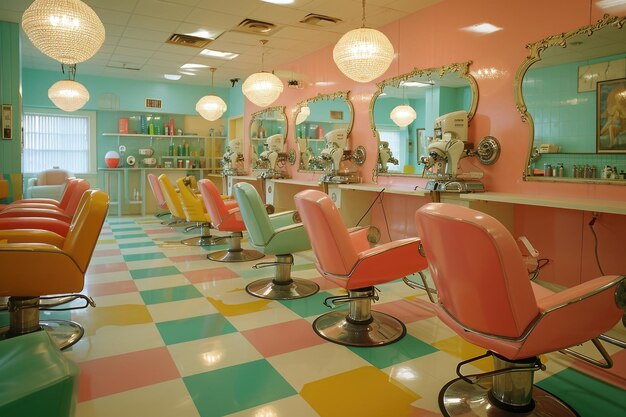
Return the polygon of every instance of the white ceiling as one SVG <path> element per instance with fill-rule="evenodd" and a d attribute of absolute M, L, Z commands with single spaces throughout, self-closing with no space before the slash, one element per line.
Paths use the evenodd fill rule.
<path fill-rule="evenodd" d="M 106 28 L 106 40 L 97 54 L 89 60 L 78 65 L 77 79 L 84 74 L 147 80 L 164 81 L 163 73 L 177 74 L 184 63 L 196 63 L 216 67 L 215 86 L 230 87 L 230 78 L 245 79 L 248 75 L 261 69 L 261 51 L 265 51 L 264 70 L 271 70 L 317 50 L 335 43 L 343 33 L 361 26 L 361 0 L 295 0 L 294 4 L 282 6 L 266 3 L 259 0 L 82 0 L 96 11 Z M 366 0 L 367 26 L 377 28 L 442 0 Z M 199 30 L 207 30 L 214 40 L 206 47 L 218 51 L 239 53 L 238 57 L 230 61 L 199 56 L 201 49 L 167 44 L 166 40 L 174 33 L 190 34 Z M 22 67 L 55 70 L 61 71 L 59 64 L 35 49 L 22 31 Z M 0 0 L 0 21 L 21 22 L 21 16 L 33 0 Z M 271 35 L 263 36 L 232 31 L 240 22 L 247 18 L 273 23 L 279 28 Z M 299 22 L 310 12 L 341 19 L 341 23 L 328 27 L 317 27 Z M 196 75 L 184 75 L 180 81 L 169 81 L 190 84 L 210 84 L 211 77 L 208 68 L 197 71 Z M 262 49 L 260 39 L 268 39 L 269 43 Z M 131 66 L 140 70 L 122 69 Z"/>

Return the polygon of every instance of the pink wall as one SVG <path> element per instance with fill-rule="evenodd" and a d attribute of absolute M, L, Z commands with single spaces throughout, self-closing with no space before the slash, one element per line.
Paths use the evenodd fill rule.
<path fill-rule="evenodd" d="M 476 143 L 486 135 L 496 136 L 504 148 L 496 165 L 479 167 L 485 172 L 484 182 L 489 191 L 611 200 L 626 201 L 626 187 L 602 185 L 568 184 L 524 182 L 522 178 L 528 146 L 528 125 L 522 122 L 515 105 L 513 90 L 516 69 L 528 54 L 525 45 L 551 35 L 571 30 L 590 23 L 590 0 L 530 0 L 513 2 L 497 0 L 446 0 L 382 28 L 400 55 L 400 70 L 396 63 L 377 81 L 411 71 L 414 67 L 423 68 L 435 67 L 454 62 L 474 61 L 469 70 L 494 67 L 504 72 L 502 77 L 495 79 L 478 79 L 479 95 L 478 109 L 470 127 L 470 139 Z M 593 256 L 593 243 L 588 232 L 589 213 L 524 206 L 517 206 L 516 211 L 516 234 L 527 234 L 543 255 L 553 259 L 545 274 L 567 285 L 599 275 Z M 289 122 L 287 147 L 295 149 L 293 108 L 298 101 L 323 93 L 329 93 L 340 90 L 349 90 L 355 113 L 351 142 L 352 147 L 364 145 L 369 157 L 360 172 L 364 182 L 372 182 L 371 174 L 376 162 L 377 144 L 369 125 L 370 99 L 376 88 L 375 83 L 361 84 L 348 80 L 337 68 L 332 60 L 332 45 L 278 69 L 292 71 L 305 81 L 305 89 L 296 90 L 287 88 L 274 105 L 286 105 Z M 622 238 L 626 236 L 626 216 L 601 215 L 596 225 L 602 230 L 600 248 L 606 273 L 626 273 L 626 257 L 621 255 Z M 416 205 L 410 197 L 395 197 L 384 201 L 393 239 L 414 232 L 412 212 Z M 475 35 L 458 29 L 483 22 L 489 22 L 504 29 L 491 35 Z M 419 180 L 405 177 L 379 177 L 378 183 L 382 185 L 416 185 Z M 245 127 L 249 122 L 250 114 L 260 109 L 245 100 Z M 317 175 L 295 172 L 297 165 L 290 168 L 293 178 L 314 179 Z M 603 11 L 593 8 L 591 18 L 594 22 L 602 16 Z M 317 81 L 333 82 L 331 86 L 315 87 Z M 379 225 L 381 220 L 377 209 L 374 216 Z"/>

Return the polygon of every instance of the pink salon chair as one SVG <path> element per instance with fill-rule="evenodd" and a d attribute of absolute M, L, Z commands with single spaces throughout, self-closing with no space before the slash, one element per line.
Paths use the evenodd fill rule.
<path fill-rule="evenodd" d="M 224 238 L 229 241 L 229 248 L 225 250 L 213 252 L 207 255 L 208 259 L 220 262 L 240 262 L 256 260 L 262 258 L 264 254 L 255 250 L 245 250 L 241 248 L 241 240 L 243 236 L 242 232 L 246 230 L 245 224 L 236 201 L 232 200 L 223 201 L 219 191 L 213 182 L 207 179 L 201 179 L 197 184 L 208 212 L 211 218 L 213 226 L 219 231 L 230 232 L 229 236 Z"/>
<path fill-rule="evenodd" d="M 147 176 L 150 187 L 155 198 L 157 203 L 157 207 L 163 211 L 156 213 L 156 217 L 160 217 L 168 215 L 171 215 L 170 211 L 168 207 L 167 202 L 159 184 L 158 178 L 155 174 L 149 173 Z M 172 225 L 171 221 L 163 224 Z M 174 219 L 174 224 L 176 221 Z"/>
<path fill-rule="evenodd" d="M 416 223 L 438 296 L 436 311 L 439 318 L 466 341 L 489 350 L 487 354 L 462 362 L 457 368 L 458 378 L 444 386 L 440 394 L 440 409 L 445 416 L 571 416 L 579 415 L 561 401 L 532 384 L 534 372 L 545 369 L 537 356 L 558 350 L 567 353 L 569 347 L 592 340 L 610 367 L 610 358 L 595 338 L 614 326 L 622 317 L 626 303 L 626 283 L 624 276 L 603 276 L 555 294 L 540 288 L 530 281 L 522 255 L 515 240 L 504 226 L 495 219 L 481 212 L 459 206 L 440 203 L 430 203 L 416 211 Z M 493 356 L 495 371 L 474 375 L 463 375 L 461 369 L 463 365 L 487 356 Z"/>
<path fill-rule="evenodd" d="M 38 217 L 55 218 L 70 223 L 75 213 L 84 192 L 89 189 L 89 183 L 83 179 L 74 179 L 76 185 L 72 189 L 67 201 L 67 205 L 63 208 L 60 201 L 58 206 L 52 203 L 45 203 L 47 202 L 17 204 L 14 206 L 10 205 L 0 212 L 0 218 L 25 217 Z"/>
<path fill-rule="evenodd" d="M 305 190 L 295 195 L 295 203 L 309 237 L 316 260 L 317 269 L 324 277 L 349 291 L 347 296 L 329 297 L 323 302 L 329 307 L 349 303 L 349 311 L 341 310 L 324 314 L 315 320 L 313 327 L 316 333 L 328 341 L 351 346 L 381 346 L 397 341 L 405 335 L 406 329 L 403 323 L 392 316 L 371 310 L 371 303 L 379 299 L 375 285 L 399 279 L 427 268 L 426 260 L 418 253 L 419 239 L 411 238 L 390 242 L 371 249 L 367 238 L 367 229 L 360 229 L 351 233 L 346 227 L 340 213 L 328 195 L 316 190 Z"/>

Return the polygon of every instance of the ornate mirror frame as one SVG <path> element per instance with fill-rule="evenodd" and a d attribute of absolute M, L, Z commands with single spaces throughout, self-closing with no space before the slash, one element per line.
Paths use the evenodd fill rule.
<path fill-rule="evenodd" d="M 252 141 L 261 139 L 257 137 L 252 138 L 252 128 L 253 124 L 256 120 L 261 118 L 262 115 L 267 114 L 271 114 L 275 112 L 283 115 L 284 121 L 284 141 L 283 145 L 286 144 L 287 137 L 288 133 L 288 127 L 289 125 L 286 113 L 286 106 L 273 106 L 255 112 L 251 114 L 251 116 L 248 128 L 249 145 L 250 153 L 250 168 L 254 169 L 255 162 L 253 159 L 254 152 L 252 152 L 253 146 Z"/>
<path fill-rule="evenodd" d="M 529 128 L 529 135 L 528 148 L 525 161 L 525 166 L 540 155 L 534 150 L 535 134 L 535 127 L 533 119 L 529 112 L 523 96 L 522 85 L 523 79 L 530 67 L 535 63 L 542 60 L 542 53 L 546 50 L 553 47 L 567 48 L 571 39 L 577 36 L 585 34 L 590 37 L 596 32 L 601 29 L 612 26 L 618 29 L 622 28 L 626 22 L 626 17 L 619 17 L 606 14 L 596 23 L 578 28 L 571 31 L 550 36 L 533 43 L 527 44 L 526 47 L 529 51 L 528 56 L 518 69 L 514 81 L 514 92 L 517 111 L 520 113 L 522 121 L 527 123 Z M 578 178 L 559 178 L 559 182 L 589 183 L 600 182 L 596 181 L 582 180 Z M 539 181 L 536 176 L 528 175 L 526 168 L 522 175 L 524 181 Z"/>
<path fill-rule="evenodd" d="M 343 91 L 339 91 L 332 93 L 319 93 L 315 96 L 311 98 L 305 99 L 297 103 L 294 112 L 294 126 L 298 115 L 303 107 L 309 106 L 312 103 L 319 101 L 326 100 L 331 101 L 329 100 L 341 99 L 345 102 L 349 110 L 350 120 L 347 133 L 349 137 L 354 124 L 354 108 L 352 103 L 349 98 L 350 89 Z M 324 171 L 322 170 L 314 170 L 298 169 L 298 171 L 307 172 L 313 172 Z M 296 136 L 295 141 L 297 147 L 298 141 Z M 297 128 L 293 130 L 297 132 Z"/>
<path fill-rule="evenodd" d="M 370 123 L 370 127 L 373 132 L 378 144 L 380 144 L 380 135 L 376 127 L 374 111 L 374 107 L 377 99 L 384 91 L 385 87 L 392 87 L 399 88 L 401 82 L 409 80 L 411 78 L 418 77 L 431 78 L 436 84 L 437 78 L 442 78 L 447 74 L 457 74 L 460 78 L 465 79 L 468 83 L 472 93 L 472 97 L 468 112 L 468 121 L 471 121 L 477 109 L 479 96 L 478 85 L 476 80 L 469 71 L 469 67 L 473 61 L 466 61 L 468 62 L 454 63 L 438 67 L 428 68 L 414 68 L 411 72 L 387 79 L 377 83 L 377 89 L 371 98 L 369 111 Z M 422 176 L 419 174 L 409 174 L 389 173 L 384 175 L 395 176 L 393 175 L 410 176 Z M 373 171 L 373 180 L 379 175 L 377 164 Z"/>

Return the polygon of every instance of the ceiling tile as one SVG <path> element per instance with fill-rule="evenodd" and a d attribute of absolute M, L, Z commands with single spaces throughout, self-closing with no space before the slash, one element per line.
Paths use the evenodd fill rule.
<path fill-rule="evenodd" d="M 221 29 L 230 29 L 236 26 L 245 18 L 240 15 L 234 14 L 229 14 L 217 12 L 200 8 L 195 8 L 192 13 L 182 20 L 184 22 Z"/>
<path fill-rule="evenodd" d="M 192 12 L 193 8 L 188 6 L 155 0 L 140 0 L 135 9 L 135 13 L 139 15 L 146 16 L 173 21 L 182 21 Z"/>
<path fill-rule="evenodd" d="M 135 8 L 137 4 L 137 0 L 84 0 L 84 2 L 93 8 L 97 8 L 113 10 L 123 12 L 131 13 Z"/>
<path fill-rule="evenodd" d="M 387 7 L 407 13 L 412 13 L 427 7 L 441 2 L 443 0 L 395 0 L 386 5 Z"/>
<path fill-rule="evenodd" d="M 131 14 L 130 13 L 111 10 L 98 8 L 95 8 L 94 10 L 100 19 L 103 24 L 108 24 L 123 25 L 125 26 L 128 22 L 130 18 Z"/>
<path fill-rule="evenodd" d="M 152 30 L 158 29 L 160 31 L 173 33 L 176 28 L 179 24 L 179 22 L 172 20 L 163 19 L 151 17 L 146 16 L 134 15 L 129 22 L 128 25 L 130 27 L 140 28 Z"/>
<path fill-rule="evenodd" d="M 146 50 L 135 48 L 130 48 L 119 46 L 118 45 L 115 49 L 114 53 L 123 55 L 141 57 L 146 58 L 152 56 L 155 52 L 150 50 Z"/>
<path fill-rule="evenodd" d="M 242 0 L 228 0 L 226 1 L 202 1 L 196 5 L 197 7 L 222 13 L 241 16 L 246 16 L 262 4 L 258 1 Z"/>
<path fill-rule="evenodd" d="M 149 51 L 157 51 L 164 44 L 161 42 L 152 41 L 144 40 L 127 38 L 123 38 L 118 42 L 118 46 L 130 48 L 134 48 Z"/>
<path fill-rule="evenodd" d="M 156 41 L 160 41 L 164 42 L 171 36 L 171 32 L 165 32 L 131 27 L 129 26 L 124 32 L 123 36 L 134 39 L 138 39 Z"/>

